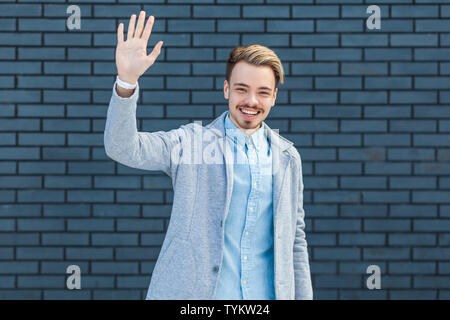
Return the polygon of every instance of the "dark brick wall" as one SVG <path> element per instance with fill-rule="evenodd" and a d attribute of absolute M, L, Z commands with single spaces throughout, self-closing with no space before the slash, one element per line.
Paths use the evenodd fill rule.
<path fill-rule="evenodd" d="M 210 121 L 228 108 L 222 90 L 227 55 L 233 46 L 258 43 L 269 46 L 281 57 L 286 73 L 286 83 L 280 87 L 276 105 L 267 122 L 296 144 L 303 160 L 306 227 L 315 299 L 450 299 L 450 1 L 404 0 L 192 1 L 82 1 L 78 3 L 61 1 L 0 1 L 0 299 L 143 299 L 168 225 L 172 198 L 171 180 L 160 172 L 140 171 L 115 163 L 104 154 L 103 139 L 106 112 L 116 74 L 114 58 L 117 25 L 142 9 L 157 18 L 149 44 L 150 49 L 161 39 L 165 45 L 155 65 L 140 79 L 141 93 L 138 103 L 138 126 L 143 131 L 169 130 L 194 120 Z M 66 290 L 66 269 L 71 263 L 81 267 L 81 290 Z M 373 3 L 381 7 L 381 30 L 368 30 L 365 23 L 367 7 Z M 67 6 L 77 3 L 81 9 L 81 30 L 66 30 Z M 368 290 L 366 268 L 373 263 L 381 267 L 381 290 Z"/>

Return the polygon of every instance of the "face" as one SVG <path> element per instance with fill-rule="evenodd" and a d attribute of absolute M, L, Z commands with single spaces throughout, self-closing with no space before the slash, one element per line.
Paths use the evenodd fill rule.
<path fill-rule="evenodd" d="M 224 97 L 228 100 L 229 108 L 229 115 L 234 124 L 248 135 L 250 135 L 258 129 L 269 114 L 270 109 L 274 106 L 278 89 L 275 89 L 275 75 L 271 67 L 267 66 L 256 66 L 240 60 L 233 68 L 230 78 L 230 83 L 224 80 Z"/>

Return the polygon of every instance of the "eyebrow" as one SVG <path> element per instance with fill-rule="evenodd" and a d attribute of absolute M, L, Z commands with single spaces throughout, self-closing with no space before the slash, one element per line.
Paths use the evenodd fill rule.
<path fill-rule="evenodd" d="M 249 86 L 247 84 L 243 83 L 236 83 L 232 86 L 243 86 L 248 88 Z M 262 86 L 264 87 L 260 87 L 257 89 L 266 89 L 270 91 L 274 90 L 273 89 L 268 87 Z"/>

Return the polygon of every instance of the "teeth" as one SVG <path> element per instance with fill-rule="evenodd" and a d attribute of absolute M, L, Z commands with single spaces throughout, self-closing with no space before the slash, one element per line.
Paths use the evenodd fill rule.
<path fill-rule="evenodd" d="M 256 112 L 249 111 L 242 109 L 241 109 L 242 112 L 247 114 L 254 115 L 258 113 Z"/>

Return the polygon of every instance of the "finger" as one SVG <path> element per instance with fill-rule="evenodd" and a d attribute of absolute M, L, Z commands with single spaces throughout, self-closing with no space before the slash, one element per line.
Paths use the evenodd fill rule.
<path fill-rule="evenodd" d="M 119 44 L 123 43 L 124 39 L 123 30 L 123 23 L 120 23 L 117 30 L 117 34 L 118 44 Z"/>
<path fill-rule="evenodd" d="M 142 33 L 143 27 L 145 20 L 145 11 L 141 10 L 143 11 L 140 11 L 139 17 L 137 25 L 134 36 L 136 38 L 140 38 Z"/>
<path fill-rule="evenodd" d="M 133 37 L 134 33 L 134 28 L 135 24 L 136 16 L 137 15 L 133 14 L 130 19 L 128 27 L 127 38 L 127 40 Z"/>
<path fill-rule="evenodd" d="M 152 16 L 150 16 L 147 21 L 147 23 L 145 27 L 144 31 L 142 35 L 142 39 L 144 39 L 147 43 L 151 34 L 152 28 L 154 24 L 154 17 Z"/>
<path fill-rule="evenodd" d="M 155 46 L 151 53 L 147 56 L 149 60 L 153 63 L 156 60 L 160 53 L 161 52 L 161 48 L 163 44 L 163 41 L 159 41 Z"/>

